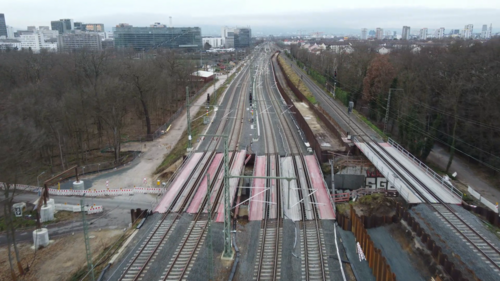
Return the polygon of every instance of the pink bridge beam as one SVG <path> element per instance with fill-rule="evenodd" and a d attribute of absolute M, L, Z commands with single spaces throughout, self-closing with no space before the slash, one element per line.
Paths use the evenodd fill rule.
<path fill-rule="evenodd" d="M 191 202 L 189 207 L 187 211 L 189 213 L 198 213 L 200 206 L 206 195 L 207 189 L 207 176 L 204 176 L 196 193 Z M 217 180 L 215 175 L 218 168 L 222 161 L 223 156 L 222 152 L 218 154 L 216 154 L 207 172 L 210 176 L 210 180 L 212 183 Z"/>
<path fill-rule="evenodd" d="M 243 166 L 245 158 L 246 152 L 245 150 L 242 150 L 235 156 L 236 158 L 232 167 L 230 171 L 230 175 L 235 176 L 239 176 L 241 173 Z M 233 178 L 229 180 L 230 196 L 230 202 L 233 202 L 236 192 L 238 185 L 239 179 L 237 178 Z M 217 215 L 216 222 L 223 222 L 224 220 L 224 196 L 221 196 L 221 200 L 219 202 L 218 211 Z"/>
<path fill-rule="evenodd" d="M 263 192 L 265 189 L 266 179 L 253 179 L 251 189 L 251 194 L 252 198 L 250 199 L 249 206 L 249 221 L 258 220 L 263 220 L 263 209 L 265 197 L 265 192 Z M 254 170 L 254 176 L 266 176 L 267 156 L 258 156 L 256 158 Z"/>
<path fill-rule="evenodd" d="M 191 174 L 203 155 L 203 153 L 196 153 L 187 160 L 188 162 L 177 177 L 175 178 L 174 182 L 170 185 L 169 189 L 164 196 L 153 212 L 165 213 L 172 203 L 177 194 L 181 188 L 188 179 Z"/>
<path fill-rule="evenodd" d="M 320 171 L 318 163 L 314 155 L 307 155 L 309 156 L 304 156 L 311 181 L 313 187 L 316 191 L 315 196 L 321 219 L 325 219 L 326 220 L 331 219 L 335 219 L 335 216 L 331 202 L 329 198 L 329 193 L 326 187 Z"/>

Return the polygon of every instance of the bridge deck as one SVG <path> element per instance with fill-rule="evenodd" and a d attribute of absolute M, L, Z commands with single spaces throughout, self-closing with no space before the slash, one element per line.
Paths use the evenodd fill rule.
<path fill-rule="evenodd" d="M 204 153 L 195 153 L 186 161 L 188 161 L 182 169 L 180 173 L 174 180 L 170 185 L 169 189 L 163 197 L 160 202 L 157 206 L 154 211 L 161 213 L 165 213 L 170 206 L 174 199 L 185 182 L 189 179 L 192 172 L 194 168 L 200 160 Z"/>
<path fill-rule="evenodd" d="M 200 206 L 206 195 L 207 189 L 207 176 L 204 177 L 196 193 L 191 202 L 187 211 L 189 213 L 198 213 Z M 223 154 L 218 152 L 215 156 L 207 172 L 210 176 L 210 181 L 213 182 L 217 179 L 215 177 L 217 170 L 221 164 L 223 159 Z"/>
<path fill-rule="evenodd" d="M 241 175 L 242 169 L 243 169 L 246 152 L 245 150 L 242 150 L 236 154 L 233 166 L 231 167 L 230 174 L 232 176 L 237 176 Z M 233 202 L 236 192 L 238 185 L 240 179 L 236 178 L 232 178 L 229 180 L 230 196 L 230 202 Z M 219 202 L 217 215 L 216 222 L 224 222 L 224 193 Z"/>
<path fill-rule="evenodd" d="M 249 204 L 249 219 L 250 221 L 263 219 L 263 208 L 265 199 L 266 179 L 253 179 L 251 187 L 251 198 Z M 254 172 L 254 176 L 266 176 L 267 156 L 257 156 L 255 160 Z"/>
<path fill-rule="evenodd" d="M 319 167 L 318 162 L 314 155 L 308 155 L 304 156 L 312 185 L 316 192 L 315 195 L 317 206 L 319 210 L 320 218 L 328 220 L 329 219 L 335 219 L 335 214 L 330 199 L 329 193 L 327 189 Z"/>

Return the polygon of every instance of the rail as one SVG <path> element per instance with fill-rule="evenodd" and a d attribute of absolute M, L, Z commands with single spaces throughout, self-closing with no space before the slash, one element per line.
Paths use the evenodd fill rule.
<path fill-rule="evenodd" d="M 430 168 L 424 163 L 416 157 L 414 156 L 399 144 L 390 138 L 389 137 L 388 142 L 388 143 L 410 159 L 414 161 L 417 165 L 420 168 L 427 174 L 434 178 L 437 182 L 441 184 L 442 186 L 451 191 L 451 193 L 460 199 L 462 199 L 463 195 L 463 193 L 452 185 L 446 181 L 445 181 L 443 177 L 439 175 Z"/>

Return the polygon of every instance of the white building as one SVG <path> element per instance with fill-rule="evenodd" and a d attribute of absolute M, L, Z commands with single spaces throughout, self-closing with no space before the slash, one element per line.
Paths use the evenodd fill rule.
<path fill-rule="evenodd" d="M 472 38 L 473 30 L 473 24 L 469 24 L 465 26 L 463 31 L 462 38 L 465 39 L 470 39 Z"/>
<path fill-rule="evenodd" d="M 42 49 L 46 49 L 50 51 L 57 51 L 57 43 L 51 42 L 46 42 L 45 38 L 43 33 L 37 32 L 35 32 L 31 34 L 23 34 L 20 36 L 21 48 L 24 49 L 30 49 L 35 53 L 39 53 Z"/>
<path fill-rule="evenodd" d="M 391 52 L 391 49 L 385 47 L 381 47 L 377 49 L 377 52 L 382 55 L 383 55 L 387 54 Z"/>
<path fill-rule="evenodd" d="M 368 31 L 367 28 L 363 28 L 361 31 L 361 40 L 367 40 L 368 36 L 367 38 Z"/>
<path fill-rule="evenodd" d="M 376 39 L 378 40 L 382 40 L 384 37 L 384 30 L 381 28 L 377 28 L 376 31 Z"/>
<path fill-rule="evenodd" d="M 221 37 L 203 37 L 202 39 L 202 43 L 204 47 L 207 42 L 213 48 L 219 48 L 223 47 L 223 38 Z"/>
<path fill-rule="evenodd" d="M 45 29 L 41 29 L 37 31 L 42 34 L 43 34 L 45 40 L 46 39 L 55 39 L 59 36 L 59 32 L 56 30 L 50 30 L 43 28 Z"/>
<path fill-rule="evenodd" d="M 427 38 L 428 29 L 426 28 L 422 28 L 420 31 L 420 39 L 422 40 L 426 40 Z"/>
<path fill-rule="evenodd" d="M 14 30 L 12 26 L 8 26 L 6 27 L 7 31 L 7 38 L 10 39 L 14 39 Z"/>
<path fill-rule="evenodd" d="M 442 27 L 438 29 L 437 32 L 437 39 L 443 39 L 444 37 L 445 29 L 446 28 Z"/>
<path fill-rule="evenodd" d="M 13 39 L 0 39 L 0 50 L 5 50 L 12 49 L 10 50 L 16 49 L 20 50 L 21 48 L 21 43 L 19 40 Z"/>

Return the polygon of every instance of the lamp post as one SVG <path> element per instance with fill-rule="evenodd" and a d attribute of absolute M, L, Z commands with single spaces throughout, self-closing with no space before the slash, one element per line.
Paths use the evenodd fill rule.
<path fill-rule="evenodd" d="M 39 177 L 45 173 L 47 171 L 44 171 L 38 175 L 37 178 L 37 187 L 40 187 L 39 182 Z"/>

